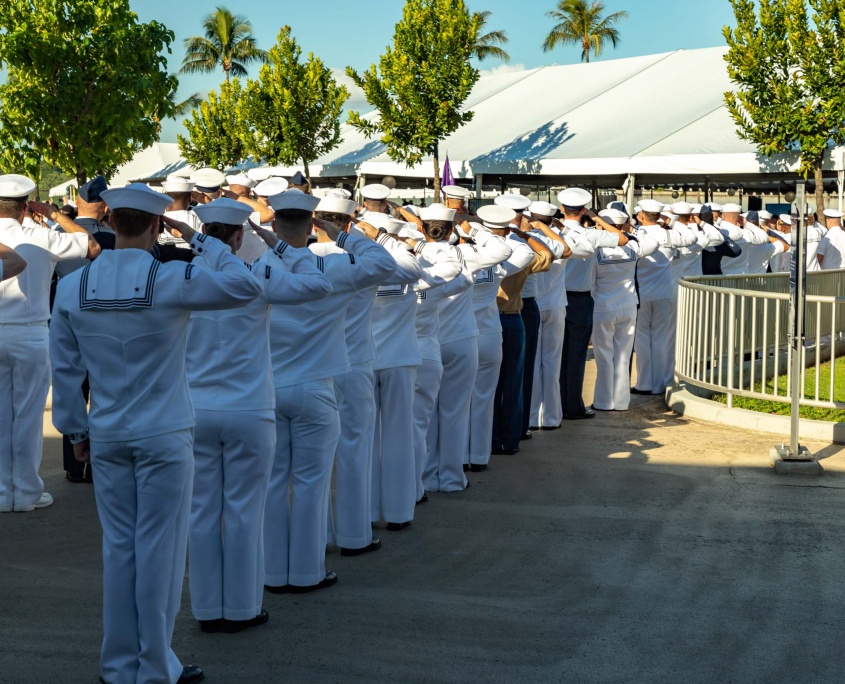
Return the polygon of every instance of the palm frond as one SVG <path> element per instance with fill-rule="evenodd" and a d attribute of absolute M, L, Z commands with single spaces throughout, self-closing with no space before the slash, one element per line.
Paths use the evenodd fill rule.
<path fill-rule="evenodd" d="M 185 116 L 192 110 L 199 106 L 204 101 L 198 92 L 192 94 L 187 98 L 181 102 L 174 104 L 172 118 L 180 118 Z"/>

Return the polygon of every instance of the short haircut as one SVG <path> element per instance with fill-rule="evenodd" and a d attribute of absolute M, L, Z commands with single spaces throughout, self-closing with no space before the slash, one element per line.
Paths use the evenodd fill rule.
<path fill-rule="evenodd" d="M 275 212 L 276 227 L 279 228 L 295 230 L 302 230 L 310 228 L 313 216 L 311 211 L 296 209 L 284 209 Z"/>
<path fill-rule="evenodd" d="M 553 217 L 544 215 L 536 214 L 532 212 L 530 216 L 531 220 L 536 220 L 546 225 L 551 225 Z"/>
<path fill-rule="evenodd" d="M 658 212 L 647 212 L 643 211 L 643 216 L 651 221 L 655 221 L 655 222 L 660 218 L 661 214 Z"/>
<path fill-rule="evenodd" d="M 225 243 L 227 243 L 237 232 L 243 228 L 243 224 L 227 224 L 219 222 L 212 222 L 203 225 L 203 232 L 210 236 L 218 239 Z"/>
<path fill-rule="evenodd" d="M 314 214 L 316 218 L 329 222 L 333 224 L 342 231 L 345 231 L 351 221 L 351 217 L 347 214 L 336 212 L 318 211 Z"/>
<path fill-rule="evenodd" d="M 387 199 L 378 200 L 372 199 L 364 199 L 363 202 L 365 208 L 369 211 L 377 211 L 387 206 Z"/>
<path fill-rule="evenodd" d="M 453 226 L 453 221 L 437 220 L 430 220 L 428 221 L 423 221 L 423 229 L 424 233 L 434 240 L 443 240 L 452 232 Z"/>
<path fill-rule="evenodd" d="M 111 213 L 111 218 L 115 231 L 122 236 L 131 237 L 138 237 L 150 230 L 155 215 L 141 210 L 126 208 L 113 209 Z"/>
<path fill-rule="evenodd" d="M 22 198 L 0 198 L 0 217 L 5 218 L 12 218 L 17 219 L 21 212 L 25 210 L 27 203 L 27 197 Z"/>
<path fill-rule="evenodd" d="M 311 194 L 311 184 L 306 179 L 305 183 L 299 184 L 290 183 L 289 188 L 302 190 L 301 191 L 306 194 Z"/>

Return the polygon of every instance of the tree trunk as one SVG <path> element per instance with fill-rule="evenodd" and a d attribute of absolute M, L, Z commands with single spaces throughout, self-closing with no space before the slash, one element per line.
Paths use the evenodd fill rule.
<path fill-rule="evenodd" d="M 76 172 L 77 188 L 82 187 L 87 181 L 87 175 L 86 171 L 82 168 L 78 166 Z"/>
<path fill-rule="evenodd" d="M 815 199 L 818 219 L 819 222 L 823 223 L 824 221 L 822 213 L 824 210 L 824 197 L 823 174 L 822 170 L 823 156 L 821 153 L 814 162 L 815 195 Z"/>
<path fill-rule="evenodd" d="M 590 63 L 590 41 L 586 38 L 582 43 L 582 48 L 584 52 L 585 56 L 585 63 Z"/>
<path fill-rule="evenodd" d="M 304 174 L 308 183 L 310 187 L 311 184 L 311 179 L 308 161 L 304 155 L 300 158 L 302 158 L 304 170 Z"/>
<path fill-rule="evenodd" d="M 441 182 L 439 164 L 439 144 L 435 144 L 433 158 L 434 170 L 433 183 L 434 189 L 433 202 L 437 203 L 441 201 Z"/>

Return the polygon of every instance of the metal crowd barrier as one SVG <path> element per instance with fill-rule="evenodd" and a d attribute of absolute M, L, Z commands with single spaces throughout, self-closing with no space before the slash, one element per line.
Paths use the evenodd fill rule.
<path fill-rule="evenodd" d="M 787 403 L 791 401 L 790 389 L 792 352 L 788 342 L 789 326 L 789 275 L 779 273 L 750 276 L 705 276 L 683 280 L 679 283 L 675 369 L 678 380 L 696 387 L 726 394 L 729 408 L 737 396 Z M 822 365 L 845 352 L 845 270 L 810 272 L 807 277 L 807 303 L 802 365 L 806 370 L 815 366 L 815 382 L 800 399 L 800 405 L 844 409 L 845 403 L 835 401 L 834 389 L 836 380 L 835 364 L 830 363 L 830 377 L 822 384 L 820 369 Z M 787 380 L 785 389 L 779 388 L 779 380 L 785 376 Z"/>

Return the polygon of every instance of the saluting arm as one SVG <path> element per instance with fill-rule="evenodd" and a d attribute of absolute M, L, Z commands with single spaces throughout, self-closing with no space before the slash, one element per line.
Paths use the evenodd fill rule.
<path fill-rule="evenodd" d="M 13 249 L 1 243 L 0 244 L 0 281 L 15 277 L 24 271 L 27 265 L 26 261 Z"/>
<path fill-rule="evenodd" d="M 46 218 L 55 222 L 68 234 L 79 233 L 86 235 L 88 242 L 88 250 L 85 258 L 93 260 L 102 252 L 101 247 L 85 229 L 72 221 L 69 217 L 57 210 L 52 205 L 32 200 L 28 202 L 29 207 L 36 213 L 40 214 Z"/>
<path fill-rule="evenodd" d="M 504 239 L 487 231 L 472 227 L 468 222 L 464 222 L 462 226 L 464 230 L 474 240 L 476 248 L 467 265 L 470 269 L 473 275 L 478 271 L 495 266 L 504 262 L 512 255 L 513 247 Z M 464 250 L 465 258 L 469 250 Z"/>
<path fill-rule="evenodd" d="M 336 269 L 328 275 L 336 291 L 340 288 L 359 290 L 388 282 L 397 268 L 396 262 L 389 252 L 374 240 L 377 230 L 367 224 L 358 224 L 368 237 L 346 233 L 330 222 L 314 218 L 314 224 L 332 238 L 340 248 L 350 253 L 350 258 L 345 262 L 334 259 L 345 266 Z"/>
<path fill-rule="evenodd" d="M 275 213 L 272 207 L 263 204 L 254 199 L 240 196 L 228 190 L 221 190 L 222 196 L 245 204 L 252 208 L 254 211 L 259 213 L 261 223 L 266 223 L 271 221 L 274 219 Z"/>

